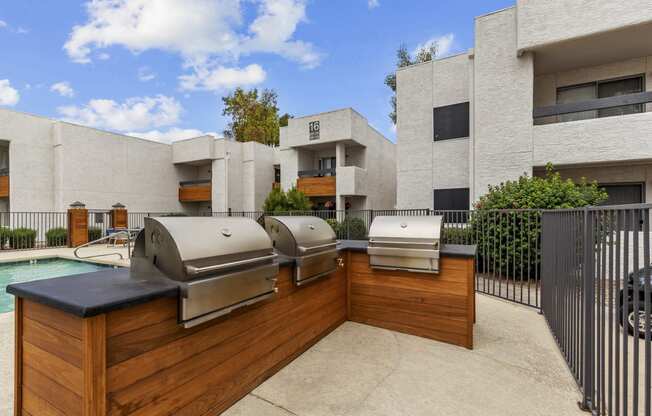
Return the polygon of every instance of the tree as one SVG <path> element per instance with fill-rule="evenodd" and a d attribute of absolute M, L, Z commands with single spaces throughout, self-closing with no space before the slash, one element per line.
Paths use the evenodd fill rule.
<path fill-rule="evenodd" d="M 224 104 L 223 115 L 232 117 L 228 127 L 224 132 L 225 137 L 231 138 L 241 142 L 254 141 L 265 144 L 277 145 L 279 141 L 279 129 L 283 122 L 287 125 L 287 120 L 292 117 L 287 113 L 279 118 L 276 91 L 265 89 L 260 94 L 257 88 L 246 92 L 243 88 L 238 88 L 230 94 L 222 98 Z"/>
<path fill-rule="evenodd" d="M 397 68 L 400 68 L 416 64 L 433 60 L 438 56 L 438 43 L 433 41 L 433 42 L 419 48 L 414 59 L 412 58 L 405 45 L 403 44 L 399 47 L 396 53 L 397 57 Z M 396 107 L 396 73 L 392 72 L 386 76 L 384 83 L 391 89 L 393 93 L 390 102 L 392 110 L 389 115 L 390 118 L 395 125 L 397 120 Z"/>
<path fill-rule="evenodd" d="M 311 203 L 304 193 L 296 189 L 296 187 L 293 187 L 286 192 L 279 188 L 274 188 L 267 197 L 263 206 L 263 210 L 267 213 L 280 213 L 296 211 L 307 211 L 311 209 Z"/>

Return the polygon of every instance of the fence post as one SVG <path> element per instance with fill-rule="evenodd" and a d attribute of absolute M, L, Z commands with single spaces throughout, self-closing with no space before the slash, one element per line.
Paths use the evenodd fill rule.
<path fill-rule="evenodd" d="M 68 227 L 67 233 L 68 237 L 68 246 L 73 248 L 88 242 L 88 211 L 82 202 L 77 201 L 70 205 L 67 213 L 68 219 L 67 225 Z"/>
<path fill-rule="evenodd" d="M 583 214 L 584 215 L 583 222 L 583 259 L 582 263 L 583 295 L 583 307 L 584 315 L 583 336 L 584 340 L 583 351 L 584 356 L 583 363 L 583 401 L 581 404 L 582 410 L 591 411 L 593 407 L 594 382 L 593 378 L 595 361 L 594 352 L 594 315 L 595 293 L 594 270 L 594 247 L 593 212 L 584 207 Z"/>
<path fill-rule="evenodd" d="M 119 202 L 115 203 L 117 204 L 112 205 L 112 209 L 110 213 L 110 224 L 111 228 L 115 229 L 124 228 L 124 229 L 128 228 L 128 212 L 125 206 Z"/>

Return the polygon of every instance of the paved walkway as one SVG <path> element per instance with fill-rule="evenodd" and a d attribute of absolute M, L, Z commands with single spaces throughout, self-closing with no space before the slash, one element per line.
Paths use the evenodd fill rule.
<path fill-rule="evenodd" d="M 374 416 L 499 415 L 584 415 L 575 405 L 580 396 L 543 319 L 536 311 L 482 295 L 478 295 L 478 320 L 475 330 L 476 348 L 472 351 L 425 339 L 349 322 L 343 325 L 248 395 L 226 412 L 227 416 Z M 0 415 L 11 414 L 13 359 L 13 313 L 0 314 Z"/>

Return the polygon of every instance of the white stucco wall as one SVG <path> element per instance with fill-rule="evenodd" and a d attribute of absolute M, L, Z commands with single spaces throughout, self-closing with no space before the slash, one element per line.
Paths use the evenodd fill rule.
<path fill-rule="evenodd" d="M 301 117 L 293 118 L 289 119 L 288 126 L 281 129 L 283 132 L 280 137 L 280 145 L 282 148 L 325 143 L 349 139 L 352 137 L 352 118 L 353 110 L 349 108 L 345 109 L 337 110 Z M 309 123 L 315 121 L 320 121 L 320 138 L 317 140 L 309 140 Z"/>
<path fill-rule="evenodd" d="M 214 153 L 214 149 L 215 137 L 208 135 L 182 140 L 172 143 L 173 164 L 186 163 L 204 160 L 211 160 Z"/>
<path fill-rule="evenodd" d="M 473 148 L 475 164 L 473 171 L 474 177 L 474 187 L 471 191 L 471 199 L 475 200 L 487 191 L 489 184 L 498 184 L 506 180 L 515 179 L 524 173 L 531 173 L 532 160 L 533 58 L 529 53 L 517 58 L 516 50 L 516 10 L 511 8 L 500 12 L 477 18 L 475 29 L 476 39 L 474 51 L 474 137 Z"/>
<path fill-rule="evenodd" d="M 397 70 L 397 207 L 402 208 L 433 208 L 433 189 L 449 189 L 469 186 L 469 138 L 461 138 L 434 142 L 433 134 L 433 108 L 470 101 L 470 86 L 469 67 L 473 64 L 467 53 Z"/>
<path fill-rule="evenodd" d="M 625 1 L 597 0 L 518 0 L 516 8 L 518 12 L 518 50 L 529 49 L 564 40 L 580 37 L 642 23 L 652 21 L 652 6 L 648 0 L 631 0 Z"/>

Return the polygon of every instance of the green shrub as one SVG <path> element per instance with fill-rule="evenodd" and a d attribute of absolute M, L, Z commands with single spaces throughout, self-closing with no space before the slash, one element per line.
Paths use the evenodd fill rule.
<path fill-rule="evenodd" d="M 53 228 L 47 231 L 45 235 L 48 247 L 64 246 L 67 245 L 67 229 L 62 227 L 58 228 Z"/>
<path fill-rule="evenodd" d="M 99 227 L 89 227 L 88 230 L 88 241 L 91 242 L 96 240 L 102 237 L 102 229 Z"/>
<path fill-rule="evenodd" d="M 472 226 L 460 227 L 453 226 L 443 227 L 441 239 L 443 243 L 448 244 L 474 244 L 474 232 Z"/>
<path fill-rule="evenodd" d="M 4 249 L 6 244 L 7 244 L 11 231 L 9 228 L 5 227 L 0 227 L 0 249 Z"/>
<path fill-rule="evenodd" d="M 264 202 L 263 209 L 266 213 L 272 213 L 277 214 L 300 211 L 310 211 L 311 205 L 309 198 L 302 192 L 296 189 L 296 187 L 293 187 L 286 192 L 279 188 L 273 188 Z"/>
<path fill-rule="evenodd" d="M 18 249 L 35 248 L 36 230 L 27 228 L 17 228 L 12 230 L 9 235 L 9 242 L 10 246 L 14 249 Z"/>
<path fill-rule="evenodd" d="M 326 221 L 333 229 L 338 239 L 364 240 L 367 239 L 367 229 L 364 219 L 353 217 L 348 217 L 340 222 L 334 219 L 326 219 Z"/>
<path fill-rule="evenodd" d="M 583 178 L 578 184 L 569 179 L 565 180 L 548 164 L 545 177 L 529 177 L 525 175 L 514 181 L 508 181 L 496 186 L 490 186 L 488 193 L 481 197 L 475 205 L 475 212 L 470 221 L 471 226 L 475 235 L 478 253 L 481 259 L 478 263 L 480 267 L 504 276 L 514 277 L 532 275 L 540 267 L 541 245 L 541 213 L 539 209 L 575 208 L 600 204 L 608 198 L 606 192 L 598 187 L 597 182 L 589 183 Z"/>

